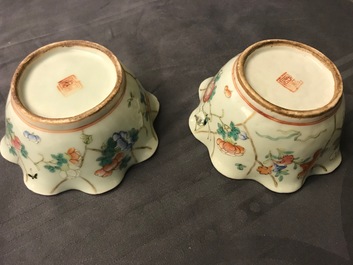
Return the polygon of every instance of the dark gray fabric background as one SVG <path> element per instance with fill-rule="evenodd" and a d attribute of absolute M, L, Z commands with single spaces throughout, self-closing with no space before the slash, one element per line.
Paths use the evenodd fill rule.
<path fill-rule="evenodd" d="M 84 1 L 0 0 L 0 134 L 4 135 L 4 117 L 5 103 L 12 75 L 20 61 L 29 53 L 50 42 L 71 39 L 84 39 L 99 43 L 110 49 L 140 80 L 146 89 L 156 95 L 161 105 L 161 111 L 155 123 L 160 142 L 158 150 L 152 158 L 130 169 L 121 185 L 106 194 L 95 196 L 72 190 L 53 197 L 38 196 L 25 188 L 19 167 L 0 158 L 0 264 L 239 264 L 331 264 L 353 264 L 353 141 L 353 0 L 288 0 L 184 1 L 151 0 L 127 1 L 90 0 Z M 194 138 L 188 129 L 188 116 L 198 103 L 197 89 L 202 80 L 215 74 L 221 66 L 252 43 L 269 38 L 283 38 L 303 42 L 320 50 L 336 63 L 344 79 L 344 90 L 347 106 L 342 142 L 343 163 L 335 172 L 327 175 L 310 177 L 302 189 L 294 194 L 275 194 L 256 182 L 231 180 L 220 175 L 212 166 L 205 147 Z"/>

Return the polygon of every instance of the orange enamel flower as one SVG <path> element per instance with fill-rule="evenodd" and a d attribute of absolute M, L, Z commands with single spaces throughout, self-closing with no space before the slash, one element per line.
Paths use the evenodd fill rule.
<path fill-rule="evenodd" d="M 96 170 L 94 174 L 97 176 L 102 177 L 106 177 L 110 176 L 113 172 L 113 170 L 117 168 L 120 164 L 124 156 L 124 154 L 122 153 L 118 153 L 113 159 L 111 163 L 106 165 L 100 169 Z"/>
<path fill-rule="evenodd" d="M 314 153 L 314 154 L 311 160 L 305 163 L 300 164 L 300 166 L 302 169 L 302 171 L 298 173 L 298 179 L 303 178 L 304 178 L 311 169 L 319 157 L 319 156 L 321 152 L 321 148 Z"/>
<path fill-rule="evenodd" d="M 224 93 L 227 98 L 230 98 L 232 94 L 232 92 L 227 85 L 224 87 Z"/>
<path fill-rule="evenodd" d="M 82 158 L 82 157 L 79 151 L 72 147 L 68 149 L 67 154 L 69 156 L 69 160 L 71 164 L 77 165 L 81 162 Z"/>
<path fill-rule="evenodd" d="M 224 153 L 231 156 L 242 156 L 245 152 L 245 148 L 239 145 L 233 144 L 229 142 L 225 141 L 224 141 L 220 138 L 218 138 L 216 142 L 220 150 Z"/>
<path fill-rule="evenodd" d="M 273 165 L 267 167 L 265 166 L 259 166 L 257 169 L 257 171 L 261 174 L 266 175 L 271 174 L 273 167 Z"/>
<path fill-rule="evenodd" d="M 281 164 L 283 164 L 288 165 L 292 163 L 294 159 L 294 156 L 292 155 L 284 155 L 280 161 L 278 162 Z"/>

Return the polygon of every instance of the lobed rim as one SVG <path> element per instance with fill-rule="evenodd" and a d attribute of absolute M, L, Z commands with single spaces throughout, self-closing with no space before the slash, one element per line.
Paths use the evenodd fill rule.
<path fill-rule="evenodd" d="M 297 118 L 312 118 L 324 115 L 334 109 L 339 105 L 343 92 L 343 84 L 341 76 L 337 68 L 332 61 L 319 51 L 312 47 L 302 43 L 294 41 L 281 39 L 270 39 L 266 40 L 260 41 L 250 46 L 241 53 L 233 68 L 236 72 L 237 78 L 244 90 L 252 99 L 263 107 L 269 110 L 288 117 Z M 308 110 L 293 110 L 281 107 L 268 101 L 259 95 L 248 82 L 245 75 L 245 65 L 246 61 L 251 54 L 258 49 L 267 46 L 287 46 L 304 51 L 312 55 L 325 65 L 332 74 L 334 81 L 334 94 L 330 101 L 325 105 L 319 108 Z"/>
<path fill-rule="evenodd" d="M 52 125 L 63 125 L 78 122 L 90 117 L 98 112 L 114 99 L 114 98 L 125 85 L 125 73 L 118 59 L 110 50 L 99 44 L 84 40 L 65 40 L 48 44 L 36 50 L 27 56 L 18 66 L 12 78 L 10 90 L 11 102 L 15 110 L 23 117 L 33 122 L 38 123 Z M 73 46 L 82 47 L 86 47 L 98 50 L 106 54 L 113 63 L 116 69 L 117 79 L 113 89 L 105 99 L 94 107 L 79 114 L 74 116 L 61 118 L 50 118 L 41 116 L 33 113 L 23 105 L 19 96 L 19 90 L 18 83 L 24 71 L 32 62 L 43 54 L 55 48 L 64 47 L 75 47 Z"/>

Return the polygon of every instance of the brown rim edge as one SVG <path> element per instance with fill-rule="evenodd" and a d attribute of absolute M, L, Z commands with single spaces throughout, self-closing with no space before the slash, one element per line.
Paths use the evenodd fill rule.
<path fill-rule="evenodd" d="M 332 61 L 319 51 L 312 47 L 295 41 L 280 39 L 270 39 L 258 42 L 250 46 L 241 53 L 236 63 L 236 74 L 239 82 L 247 94 L 256 102 L 268 110 L 290 117 L 297 118 L 312 118 L 320 116 L 334 109 L 338 104 L 342 96 L 343 90 L 343 85 L 341 76 L 337 68 Z M 280 107 L 264 99 L 252 88 L 245 77 L 244 66 L 247 59 L 253 52 L 259 48 L 266 46 L 274 46 L 285 45 L 300 49 L 313 55 L 327 67 L 333 75 L 334 81 L 334 93 L 332 99 L 324 106 L 316 109 L 308 110 L 293 110 Z"/>
<path fill-rule="evenodd" d="M 12 78 L 10 87 L 11 99 L 14 104 L 13 108 L 17 108 L 20 113 L 26 118 L 35 122 L 52 125 L 68 124 L 77 122 L 89 117 L 96 113 L 112 100 L 119 91 L 121 86 L 125 84 L 125 78 L 124 71 L 119 61 L 113 53 L 102 45 L 92 42 L 84 40 L 67 40 L 65 41 L 61 41 L 48 44 L 36 50 L 27 56 L 18 66 Z M 34 114 L 23 105 L 18 94 L 17 86 L 23 72 L 30 63 L 39 56 L 52 49 L 60 47 L 72 47 L 74 46 L 86 47 L 99 50 L 108 56 L 111 60 L 116 68 L 117 76 L 117 81 L 114 87 L 108 96 L 104 100 L 94 107 L 82 113 L 71 117 L 59 118 L 48 118 Z"/>

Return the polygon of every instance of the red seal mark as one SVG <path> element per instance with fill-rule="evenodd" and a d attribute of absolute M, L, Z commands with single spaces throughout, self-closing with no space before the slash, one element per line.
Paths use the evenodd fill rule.
<path fill-rule="evenodd" d="M 81 83 L 77 78 L 75 75 L 71 75 L 67 77 L 58 82 L 57 88 L 64 96 L 68 96 L 74 92 L 84 87 L 82 85 Z"/>
<path fill-rule="evenodd" d="M 301 80 L 295 80 L 291 75 L 286 72 L 284 72 L 281 76 L 276 79 L 276 81 L 284 87 L 286 88 L 292 92 L 296 92 L 300 87 L 303 83 L 303 81 Z"/>

